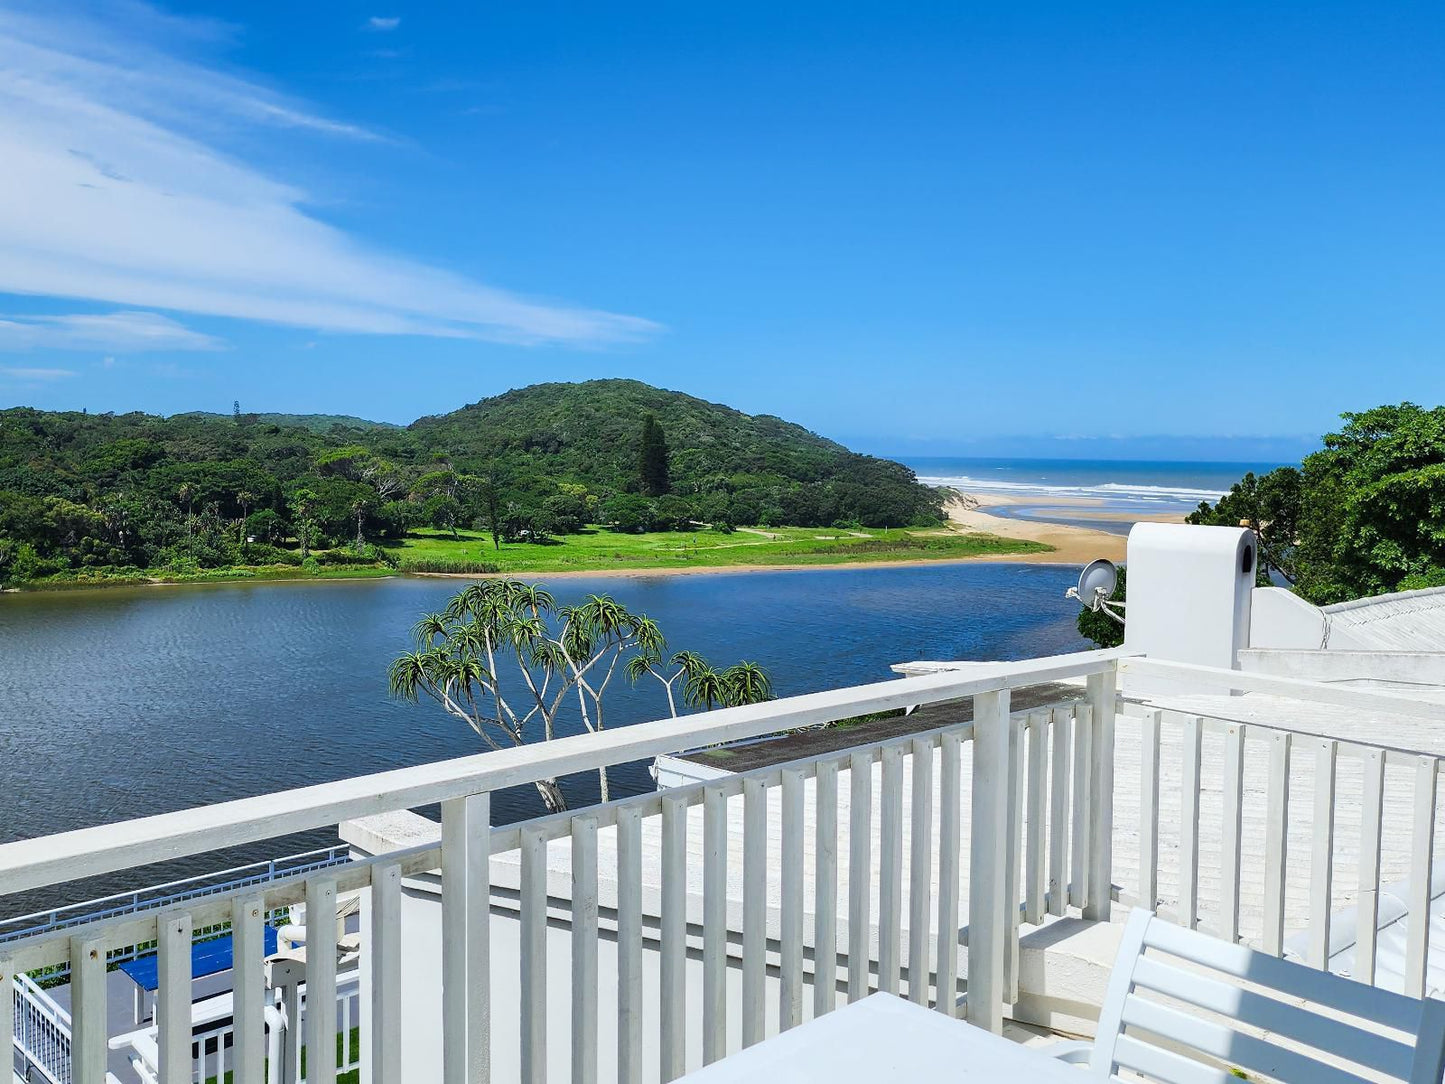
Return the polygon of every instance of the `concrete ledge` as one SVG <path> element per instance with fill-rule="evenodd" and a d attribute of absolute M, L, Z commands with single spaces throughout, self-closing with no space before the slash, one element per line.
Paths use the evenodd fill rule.
<path fill-rule="evenodd" d="M 1122 924 L 1064 917 L 1022 936 L 1019 969 L 1019 999 L 1007 1015 L 1011 1020 L 1049 1029 L 1062 1035 L 1093 1038 L 1107 985 L 1116 960 L 1123 929 Z"/>

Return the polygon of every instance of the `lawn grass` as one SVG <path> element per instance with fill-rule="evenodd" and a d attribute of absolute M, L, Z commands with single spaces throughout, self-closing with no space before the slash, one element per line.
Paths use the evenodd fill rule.
<path fill-rule="evenodd" d="M 22 590 L 70 590 L 102 587 L 217 582 L 372 578 L 411 573 L 502 574 L 534 575 L 563 572 L 610 573 L 632 571 L 713 568 L 827 566 L 889 562 L 925 562 L 1052 552 L 1047 544 L 965 531 L 953 526 L 909 529 L 767 528 L 724 533 L 711 531 L 620 534 L 596 527 L 546 543 L 505 543 L 497 550 L 488 533 L 466 530 L 453 539 L 450 531 L 419 529 L 398 542 L 383 543 L 389 563 L 323 565 L 306 568 L 290 565 L 244 566 L 177 573 L 160 570 L 105 569 L 71 572 L 15 585 Z"/>
<path fill-rule="evenodd" d="M 531 573 L 724 567 L 829 565 L 894 561 L 937 560 L 1047 552 L 1051 549 L 1044 544 L 946 528 L 859 530 L 828 528 L 776 528 L 738 531 L 728 534 L 712 531 L 622 534 L 596 528 L 547 543 L 506 543 L 496 550 L 488 533 L 462 530 L 454 540 L 449 532 L 422 529 L 387 548 L 404 572 L 411 564 L 424 567 L 449 560 L 493 565 L 502 573 Z"/>

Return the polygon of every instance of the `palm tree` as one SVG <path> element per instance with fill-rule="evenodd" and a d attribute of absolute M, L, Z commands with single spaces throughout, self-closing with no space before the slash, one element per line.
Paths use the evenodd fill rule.
<path fill-rule="evenodd" d="M 315 526 L 310 517 L 316 501 L 316 495 L 309 489 L 300 489 L 293 494 L 290 500 L 295 522 L 296 536 L 301 548 L 301 553 L 303 561 L 309 556 L 311 539 Z"/>
<path fill-rule="evenodd" d="M 188 548 L 192 548 L 193 530 L 193 504 L 196 494 L 196 487 L 190 483 L 183 483 L 178 490 L 178 498 L 187 505 L 187 530 Z"/>
<path fill-rule="evenodd" d="M 257 496 L 249 490 L 243 489 L 236 493 L 236 499 L 241 511 L 241 516 L 239 521 L 238 542 L 244 545 L 245 537 L 245 527 L 250 508 L 256 503 Z"/>

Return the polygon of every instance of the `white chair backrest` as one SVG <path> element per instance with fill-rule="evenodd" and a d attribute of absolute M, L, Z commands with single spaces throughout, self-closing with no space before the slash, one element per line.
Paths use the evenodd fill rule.
<path fill-rule="evenodd" d="M 1362 1084 L 1384 1076 L 1411 1084 L 1440 1084 L 1445 1067 L 1445 1001 L 1417 1000 L 1255 951 L 1168 923 L 1143 910 L 1135 910 L 1128 920 L 1099 1021 L 1090 1074 L 1110 1080 L 1123 1069 L 1168 1084 L 1240 1084 L 1234 1068 L 1250 1075 L 1299 1084 Z"/>

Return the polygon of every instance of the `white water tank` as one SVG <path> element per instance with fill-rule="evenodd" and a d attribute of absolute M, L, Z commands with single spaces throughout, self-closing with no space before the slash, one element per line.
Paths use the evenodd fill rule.
<path fill-rule="evenodd" d="M 1151 658 L 1224 668 L 1236 668 L 1238 651 L 1249 646 L 1251 594 L 1256 580 L 1256 540 L 1252 531 L 1242 528 L 1141 522 L 1132 527 L 1127 545 L 1127 614 L 1125 646 Z"/>

